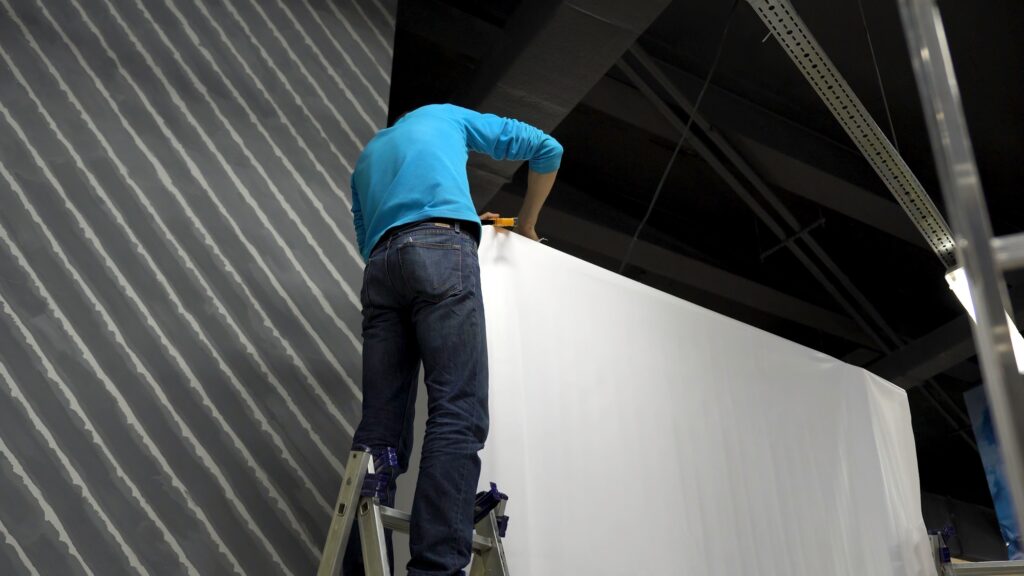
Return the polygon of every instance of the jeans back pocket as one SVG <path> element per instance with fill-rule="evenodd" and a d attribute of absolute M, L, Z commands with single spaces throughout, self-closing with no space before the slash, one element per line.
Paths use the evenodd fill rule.
<path fill-rule="evenodd" d="M 404 281 L 409 290 L 418 296 L 435 303 L 462 291 L 461 257 L 462 253 L 460 245 L 452 235 L 425 235 L 420 237 L 411 237 L 400 245 L 399 252 L 399 260 Z"/>

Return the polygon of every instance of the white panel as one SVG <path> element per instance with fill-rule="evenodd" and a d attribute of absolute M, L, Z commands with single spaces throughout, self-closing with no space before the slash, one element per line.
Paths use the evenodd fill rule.
<path fill-rule="evenodd" d="M 487 229 L 480 252 L 490 349 L 491 428 L 480 485 L 494 479 L 511 497 L 507 550 L 513 574 L 535 576 L 582 574 L 593 576 L 696 574 L 704 575 L 853 576 L 934 575 L 921 510 L 915 449 L 906 392 L 865 371 L 506 232 Z"/>

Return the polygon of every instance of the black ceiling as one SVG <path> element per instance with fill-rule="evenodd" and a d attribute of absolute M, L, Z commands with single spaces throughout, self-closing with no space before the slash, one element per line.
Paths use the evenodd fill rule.
<path fill-rule="evenodd" d="M 874 172 L 750 7 L 740 1 L 711 86 L 699 113 L 746 159 L 841 271 L 906 345 L 892 355 L 867 337 L 788 249 L 772 250 L 780 243 L 714 169 L 690 146 L 684 146 L 640 240 L 757 285 L 813 306 L 810 316 L 741 298 L 679 273 L 635 265 L 626 268 L 626 275 L 839 358 L 869 367 L 909 388 L 924 490 L 988 506 L 992 505 L 979 458 L 964 437 L 971 437 L 960 395 L 979 381 L 962 310 L 944 284 L 942 263 L 926 247 Z M 552 131 L 567 150 L 549 208 L 584 219 L 609 235 L 631 235 L 645 212 L 679 135 L 612 62 L 606 75 Z M 1012 0 L 982 2 L 941 1 L 971 133 L 997 234 L 1020 231 L 1024 204 L 1015 190 L 1024 146 L 1024 43 L 1024 3 Z M 864 21 L 857 0 L 792 0 L 799 14 L 886 134 L 891 116 L 898 149 L 941 210 L 934 165 L 895 0 L 863 0 Z M 461 102 L 493 52 L 502 48 L 512 15 L 537 1 L 401 0 L 399 5 L 391 97 L 391 118 L 426 102 Z M 678 0 L 670 3 L 637 42 L 692 99 L 708 71 L 732 4 L 724 0 Z M 610 253 L 606 244 L 568 230 L 545 229 L 543 214 L 538 230 L 557 248 L 615 270 L 624 254 Z M 809 318 L 821 311 L 845 329 L 825 329 Z M 523 194 L 522 170 L 504 189 L 505 196 Z M 866 32 L 870 32 L 879 66 L 876 74 Z M 888 114 L 879 87 L 880 75 L 888 101 Z M 581 57 L 552 53 L 549 58 Z"/>

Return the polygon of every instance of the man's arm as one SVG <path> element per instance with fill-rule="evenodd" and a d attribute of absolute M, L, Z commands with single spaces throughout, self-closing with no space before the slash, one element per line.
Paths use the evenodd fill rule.
<path fill-rule="evenodd" d="M 528 188 L 520 212 L 516 231 L 525 236 L 535 241 L 539 239 L 535 230 L 535 226 L 541 209 L 552 188 L 556 177 L 557 171 L 541 173 L 530 170 L 528 174 Z"/>
<path fill-rule="evenodd" d="M 467 129 L 467 145 L 472 150 L 486 154 L 498 160 L 528 160 L 530 168 L 527 193 L 519 216 L 518 232 L 537 241 L 535 228 L 540 211 L 552 188 L 563 153 L 562 147 L 555 139 L 534 127 L 522 122 L 489 114 L 482 114 L 466 109 L 460 109 L 464 115 L 464 119 Z"/>

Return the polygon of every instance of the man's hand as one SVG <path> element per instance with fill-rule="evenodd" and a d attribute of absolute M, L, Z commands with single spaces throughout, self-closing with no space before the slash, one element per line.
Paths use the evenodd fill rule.
<path fill-rule="evenodd" d="M 534 241 L 539 241 L 539 237 L 536 233 L 534 226 L 524 226 L 521 219 L 520 223 L 513 231 Z M 501 217 L 500 214 L 491 212 L 486 212 L 479 215 L 480 221 L 497 219 Z"/>
<path fill-rule="evenodd" d="M 539 241 L 539 238 L 533 226 L 527 227 L 520 225 L 513 230 L 517 233 L 521 235 L 534 241 Z"/>

